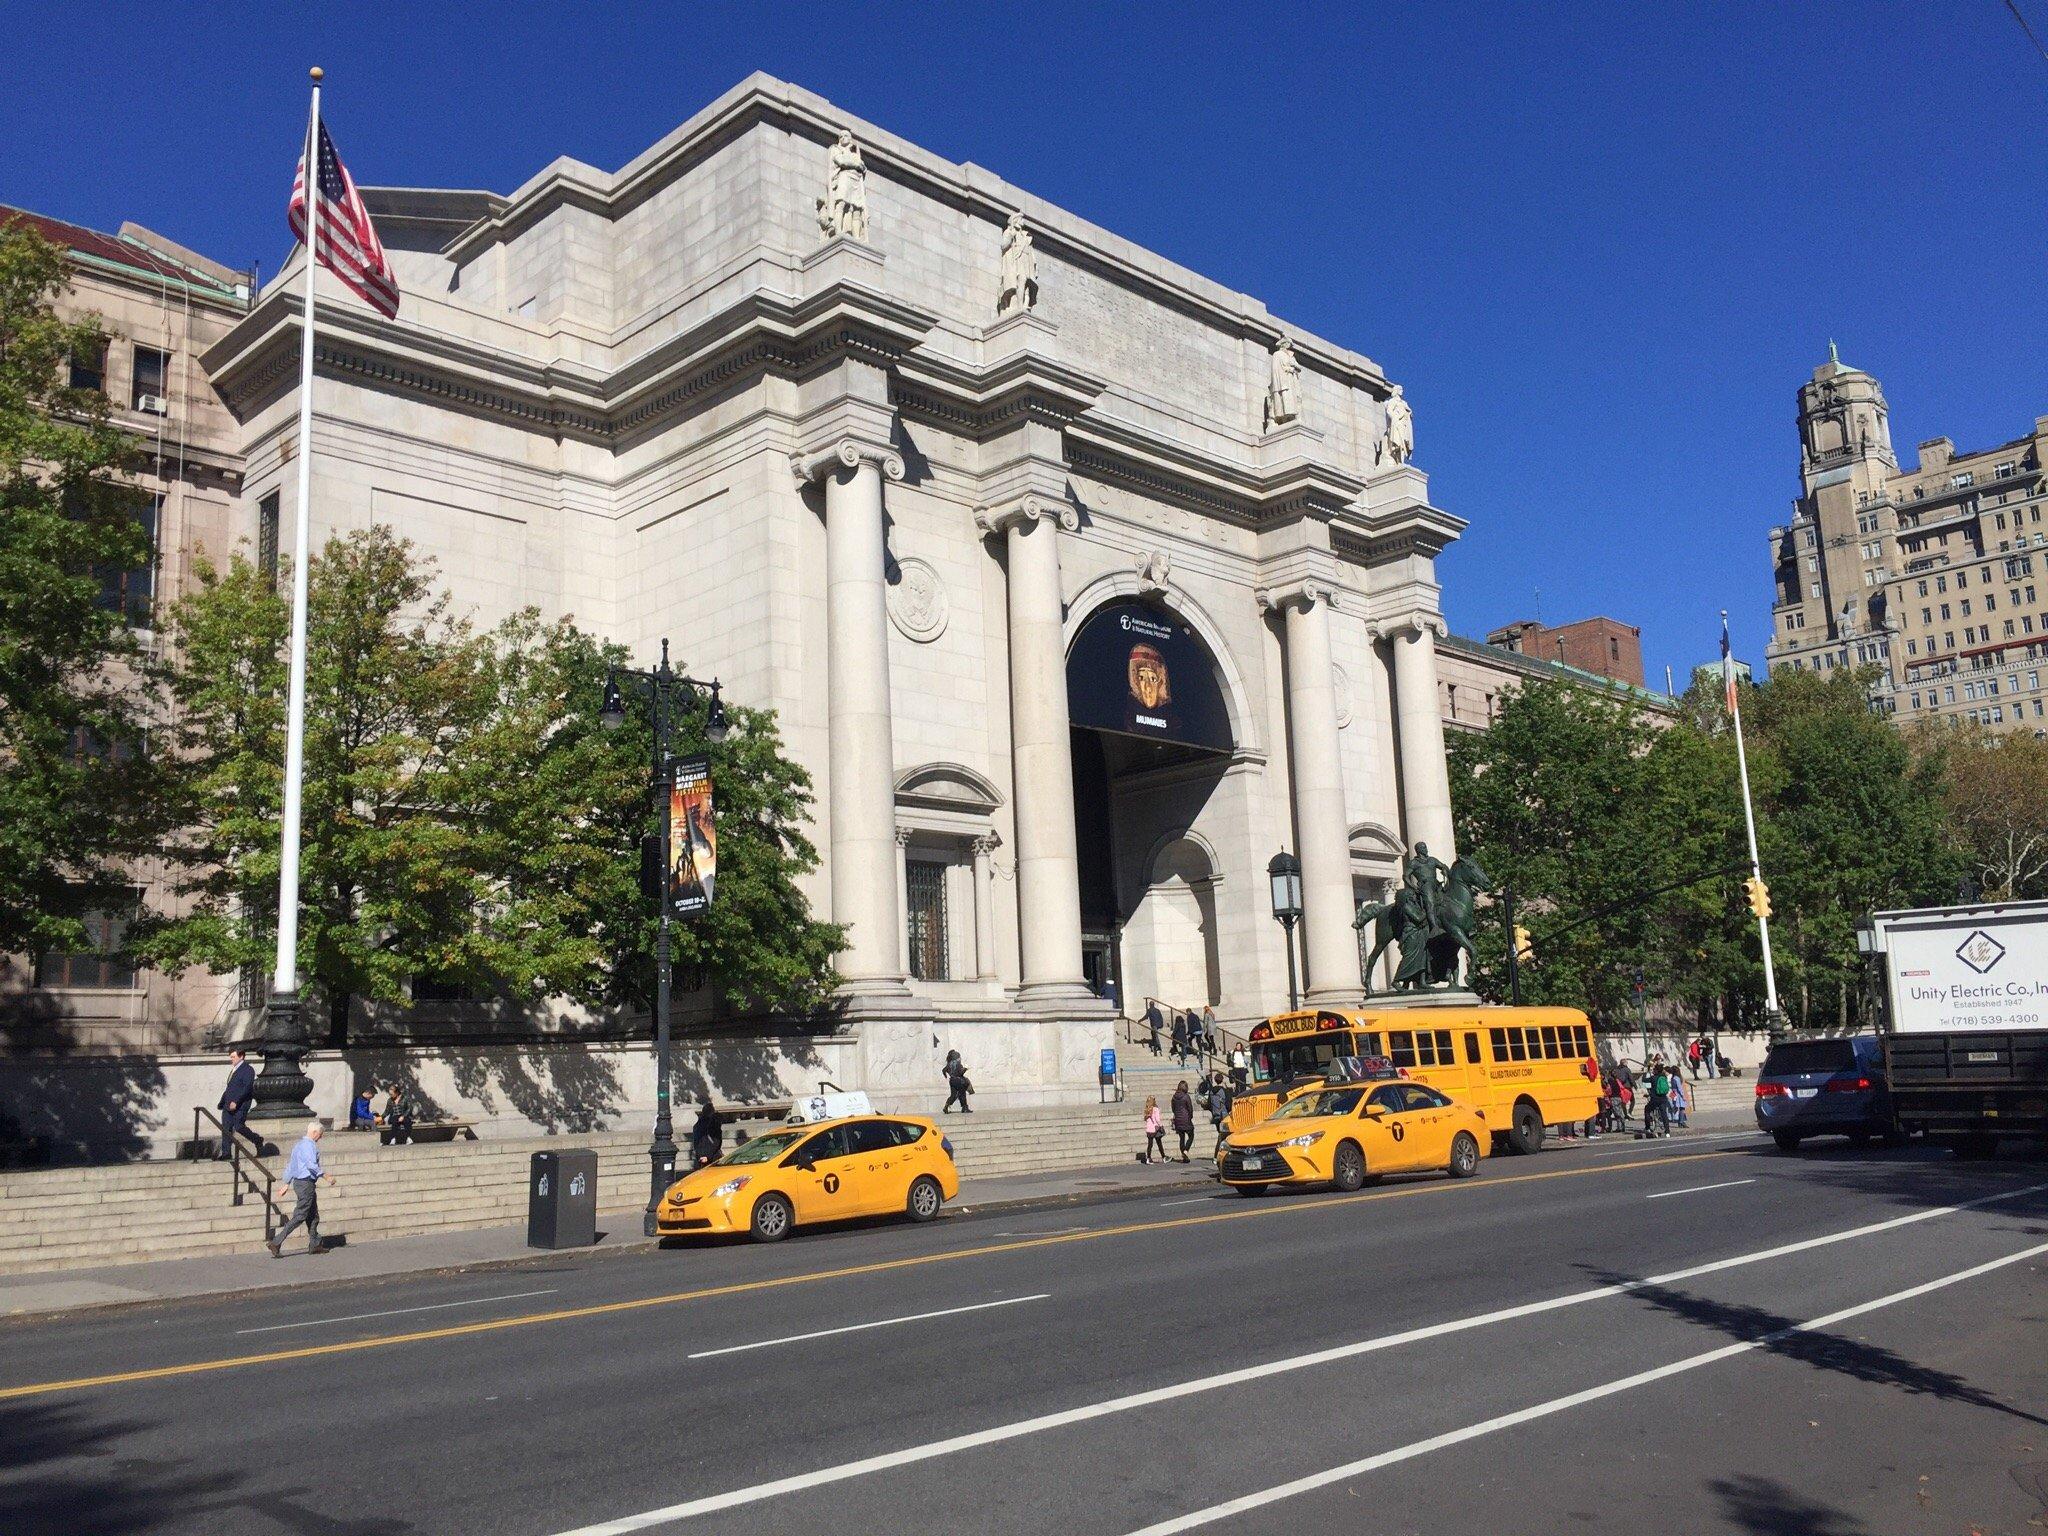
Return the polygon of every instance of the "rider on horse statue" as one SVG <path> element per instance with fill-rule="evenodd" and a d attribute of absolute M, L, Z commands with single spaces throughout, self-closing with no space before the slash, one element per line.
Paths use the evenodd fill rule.
<path fill-rule="evenodd" d="M 1402 880 L 1392 902 L 1361 904 L 1353 926 L 1363 929 L 1374 925 L 1376 942 L 1365 968 L 1368 977 L 1381 952 L 1394 943 L 1399 945 L 1400 957 L 1393 983 L 1395 990 L 1411 990 L 1456 983 L 1459 953 L 1473 954 L 1470 936 L 1476 895 L 1490 888 L 1483 872 L 1471 858 L 1459 858 L 1448 868 L 1419 841 L 1405 862 Z"/>

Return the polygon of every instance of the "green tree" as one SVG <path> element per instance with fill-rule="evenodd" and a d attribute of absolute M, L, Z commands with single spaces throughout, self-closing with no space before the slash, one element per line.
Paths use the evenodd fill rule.
<path fill-rule="evenodd" d="M 1848 1025 L 1858 1019 L 1862 977 L 1855 937 L 1857 922 L 1870 911 L 1949 901 L 1967 860 L 1946 826 L 1940 752 L 1915 753 L 1901 733 L 1868 706 L 1869 677 L 1861 670 L 1820 674 L 1796 670 L 1775 674 L 1767 685 L 1745 691 L 1745 723 L 1755 722 L 1752 775 L 1759 780 L 1760 844 L 1774 911 L 1772 927 L 1780 990 L 1792 1022 L 1801 1029 Z"/>
<path fill-rule="evenodd" d="M 1648 956 L 1650 914 L 1627 899 L 1655 884 L 1641 840 L 1645 798 L 1651 791 L 1650 732 L 1624 703 L 1592 689 L 1541 680 L 1507 694 L 1490 729 L 1452 739 L 1449 753 L 1459 846 L 1485 869 L 1497 893 L 1511 886 L 1518 902 L 1518 920 L 1538 941 L 1534 962 L 1523 967 L 1524 1001 L 1572 1004 L 1617 1013 L 1629 1004 L 1634 978 Z M 1495 998 L 1508 995 L 1505 948 L 1496 912 L 1475 937 L 1481 959 L 1474 982 Z M 1609 905 L 1619 907 L 1608 919 L 1564 930 L 1565 925 Z"/>
<path fill-rule="evenodd" d="M 638 843 L 648 823 L 645 721 L 612 735 L 596 719 L 606 669 L 618 656 L 574 628 L 524 611 L 484 635 L 457 617 L 407 543 L 378 526 L 328 543 L 311 569 L 299 961 L 302 978 L 326 1000 L 330 1040 L 344 1039 L 352 999 L 404 1003 L 418 975 L 465 987 L 523 1013 L 560 998 L 595 1007 L 638 1004 L 648 996 L 652 925 L 639 889 Z M 182 852 L 190 914 L 147 927 L 137 946 L 166 968 L 268 966 L 275 937 L 288 628 L 286 599 L 240 557 L 224 573 L 201 568 L 198 591 L 174 612 L 182 813 L 193 830 Z M 720 884 L 712 913 L 678 932 L 679 963 L 701 971 L 719 996 L 753 1009 L 814 1007 L 830 990 L 839 930 L 812 920 L 795 879 L 816 863 L 799 827 L 809 805 L 807 779 L 781 755 L 771 716 L 738 710 L 727 742 L 708 749 L 720 800 Z M 686 720 L 677 750 L 693 749 L 700 721 Z"/>
<path fill-rule="evenodd" d="M 142 494 L 121 478 L 132 465 L 130 442 L 109 422 L 106 398 L 99 391 L 70 387 L 70 360 L 100 356 L 104 345 L 95 325 L 60 320 L 52 302 L 66 284 L 66 256 L 23 223 L 0 223 L 0 953 L 64 947 L 82 942 L 81 914 L 125 899 L 128 861 L 149 851 L 160 832 L 149 761 L 138 752 L 151 717 L 151 691 L 121 598 L 119 573 L 147 566 L 153 554 L 138 512 Z"/>
<path fill-rule="evenodd" d="M 1941 724 L 1917 732 L 1911 741 L 1922 754 L 1939 754 L 1951 834 L 1968 856 L 1971 872 L 1986 899 L 2028 899 L 2048 893 L 2048 742 L 2027 731 L 1997 734 L 1983 728 Z"/>

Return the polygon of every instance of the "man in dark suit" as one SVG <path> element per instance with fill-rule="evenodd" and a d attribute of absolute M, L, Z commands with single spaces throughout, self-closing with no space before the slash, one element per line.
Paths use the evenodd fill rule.
<path fill-rule="evenodd" d="M 241 1047 L 230 1049 L 231 1073 L 218 1105 L 223 1130 L 214 1159 L 225 1160 L 231 1156 L 231 1142 L 238 1133 L 250 1138 L 258 1154 L 262 1149 L 261 1138 L 245 1129 L 256 1075 Z"/>

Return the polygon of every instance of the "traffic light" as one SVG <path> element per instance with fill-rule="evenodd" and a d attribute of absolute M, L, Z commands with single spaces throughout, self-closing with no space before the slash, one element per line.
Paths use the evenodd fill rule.
<path fill-rule="evenodd" d="M 1526 963 L 1533 959 L 1533 942 L 1526 927 L 1518 924 L 1513 929 L 1515 957 L 1520 962 Z"/>
<path fill-rule="evenodd" d="M 1771 914 L 1771 905 L 1768 887 L 1760 877 L 1753 876 L 1746 881 L 1749 905 L 1754 915 L 1761 919 L 1768 918 Z"/>

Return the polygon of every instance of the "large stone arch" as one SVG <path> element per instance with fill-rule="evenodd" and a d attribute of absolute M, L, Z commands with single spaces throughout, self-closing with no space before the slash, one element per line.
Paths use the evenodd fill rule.
<path fill-rule="evenodd" d="M 1160 837 L 1144 865 L 1142 885 L 1126 929 L 1125 961 L 1133 1011 L 1141 1010 L 1145 997 L 1156 997 L 1173 1008 L 1196 1008 L 1221 1001 L 1221 958 L 1218 937 L 1217 890 L 1223 879 L 1223 866 L 1212 844 L 1198 833 L 1185 829 Z"/>
<path fill-rule="evenodd" d="M 1201 605 L 1176 588 L 1163 591 L 1143 585 L 1133 571 L 1111 571 L 1088 581 L 1067 605 L 1062 644 L 1070 652 L 1082 627 L 1097 610 L 1116 599 L 1141 599 L 1159 604 L 1182 618 L 1202 642 L 1215 666 L 1235 745 L 1235 755 L 1263 756 L 1257 713 L 1252 709 L 1241 671 L 1222 630 Z"/>

